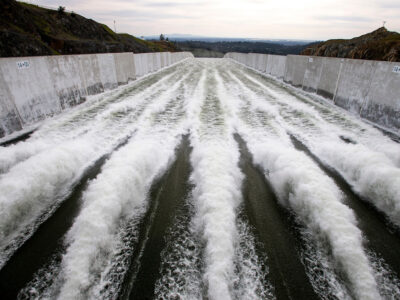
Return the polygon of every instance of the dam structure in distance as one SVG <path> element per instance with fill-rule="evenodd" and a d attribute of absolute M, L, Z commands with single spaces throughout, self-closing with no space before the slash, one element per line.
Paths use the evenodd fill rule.
<path fill-rule="evenodd" d="M 368 101 L 362 102 L 355 95 L 347 96 L 342 88 L 351 84 L 341 77 L 326 89 L 334 92 L 322 96 L 322 82 L 313 82 L 313 72 L 291 69 L 277 56 L 274 69 L 263 75 L 269 58 L 265 58 L 263 71 L 256 62 L 251 66 L 238 54 L 230 54 L 224 59 L 196 59 L 186 55 L 159 68 L 125 77 L 123 86 L 115 79 L 111 89 L 97 83 L 98 91 L 92 93 L 83 84 L 78 98 L 85 97 L 81 104 L 31 116 L 20 102 L 7 106 L 11 112 L 5 136 L 16 130 L 41 122 L 27 137 L 0 146 L 0 293 L 2 299 L 343 299 L 400 299 L 400 146 L 396 133 L 396 108 L 385 118 L 386 108 L 375 103 L 376 87 L 370 89 Z M 339 63 L 337 71 L 343 76 L 351 68 Z M 303 70 L 316 70 L 307 57 Z M 382 107 L 380 114 L 372 114 L 370 107 Z M 290 82 L 279 80 L 290 73 Z M 395 107 L 388 100 L 385 107 Z"/>

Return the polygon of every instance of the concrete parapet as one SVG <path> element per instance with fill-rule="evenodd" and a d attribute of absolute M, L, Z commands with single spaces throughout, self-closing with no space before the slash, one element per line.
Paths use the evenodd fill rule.
<path fill-rule="evenodd" d="M 266 70 L 267 59 L 267 55 L 265 54 L 257 54 L 256 61 L 256 65 L 255 69 L 256 69 L 261 72 L 265 72 Z"/>
<path fill-rule="evenodd" d="M 346 59 L 342 67 L 338 81 L 336 95 L 335 93 L 334 100 L 335 104 L 355 114 L 360 114 L 363 105 L 370 89 L 374 71 L 375 71 L 377 63 L 376 61 Z"/>
<path fill-rule="evenodd" d="M 255 69 L 256 68 L 257 58 L 258 55 L 255 53 L 249 53 L 246 65 L 250 67 Z"/>
<path fill-rule="evenodd" d="M 87 95 L 91 95 L 99 93 L 104 91 L 100 76 L 100 69 L 98 61 L 96 55 L 92 55 L 88 54 L 89 55 L 78 55 L 81 71 L 81 76 L 87 92 Z"/>
<path fill-rule="evenodd" d="M 283 78 L 285 82 L 297 87 L 300 87 L 306 91 L 313 92 L 333 101 L 337 105 L 372 122 L 394 130 L 400 130 L 400 63 L 396 62 L 373 61 L 337 58 L 290 55 L 286 56 L 268 55 L 265 72 L 278 78 Z M 246 54 L 238 53 L 227 53 L 225 57 L 235 60 L 257 70 L 262 71 L 265 66 L 260 53 L 256 60 L 257 55 L 253 53 Z"/>
<path fill-rule="evenodd" d="M 115 89 L 118 85 L 114 56 L 113 54 L 96 54 L 99 66 L 99 73 L 101 82 L 104 90 Z"/>
<path fill-rule="evenodd" d="M 47 116 L 59 113 L 62 109 L 60 101 L 58 99 L 57 93 L 53 85 L 53 77 L 49 70 L 48 61 L 47 57 L 18 57 L 16 58 L 4 58 L 0 59 L 0 70 L 3 75 L 4 83 L 8 88 L 9 93 L 8 97 L 14 104 L 19 114 L 22 126 L 28 125 L 45 118 Z"/>
<path fill-rule="evenodd" d="M 0 58 L 0 138 L 41 120 L 59 113 L 63 110 L 83 102 L 86 96 L 102 92 L 107 89 L 112 89 L 129 81 L 188 57 L 193 57 L 192 53 L 183 52 L 179 53 L 146 53 L 142 54 L 124 53 L 91 54 L 83 55 L 53 56 L 30 57 Z"/>
<path fill-rule="evenodd" d="M 286 59 L 284 81 L 294 86 L 298 87 L 302 87 L 305 73 L 309 59 L 309 57 L 305 56 L 292 55 L 288 55 Z"/>
<path fill-rule="evenodd" d="M 52 78 L 53 86 L 47 88 L 53 88 L 56 92 L 62 109 L 74 106 L 84 101 L 87 94 L 85 79 L 81 65 L 79 56 L 49 56 L 47 59 L 48 68 Z"/>
<path fill-rule="evenodd" d="M 316 93 L 328 99 L 333 99 L 335 95 L 342 66 L 344 65 L 345 59 L 329 58 L 313 57 L 313 59 L 316 64 L 321 66 L 321 71 L 312 73 L 317 77 L 310 81 L 309 78 L 304 84 L 303 88 L 305 89 L 309 88 L 311 91 L 315 92 L 315 87 L 316 85 Z M 308 73 L 306 77 L 311 78 L 309 73 Z M 314 85 L 312 85 L 308 82 L 312 82 Z"/>
<path fill-rule="evenodd" d="M 134 61 L 136 72 L 136 76 L 139 77 L 140 77 L 150 72 L 147 61 L 148 59 L 148 54 L 147 56 L 144 52 L 143 54 L 134 54 Z"/>
<path fill-rule="evenodd" d="M 377 62 L 370 85 L 370 88 L 364 104 L 361 111 L 361 116 L 372 121 L 387 127 L 395 129 L 400 129 L 400 62 Z"/>
<path fill-rule="evenodd" d="M 279 78 L 283 78 L 285 74 L 286 60 L 286 56 L 272 55 L 268 55 L 267 60 L 266 73 L 276 77 Z"/>
<path fill-rule="evenodd" d="M 22 122 L 9 89 L 4 80 L 2 71 L 0 74 L 0 137 L 10 134 L 14 131 L 22 129 Z"/>
<path fill-rule="evenodd" d="M 115 66 L 118 85 L 126 84 L 128 82 L 136 79 L 136 70 L 135 66 L 133 53 L 114 53 L 113 56 L 114 56 L 114 60 Z"/>
<path fill-rule="evenodd" d="M 325 60 L 321 58 L 317 57 L 308 57 L 308 61 L 307 61 L 303 79 L 301 84 L 303 89 L 304 90 L 312 92 L 316 92 L 318 88 L 319 80 L 322 74 L 324 64 Z"/>

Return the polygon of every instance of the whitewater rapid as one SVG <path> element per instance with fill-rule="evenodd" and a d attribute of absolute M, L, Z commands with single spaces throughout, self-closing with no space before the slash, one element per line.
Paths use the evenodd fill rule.
<path fill-rule="evenodd" d="M 141 290 L 155 299 L 276 299 L 293 297 L 292 292 L 299 289 L 298 297 L 312 299 L 386 299 L 399 297 L 399 276 L 395 257 L 388 257 L 390 251 L 378 254 L 370 244 L 361 224 L 369 223 L 364 215 L 346 202 L 348 194 L 324 168 L 328 168 L 347 183 L 355 201 L 375 215 L 380 229 L 397 241 L 400 222 L 400 145 L 370 125 L 319 99 L 226 59 L 189 59 L 113 90 L 89 98 L 85 103 L 46 121 L 26 140 L 0 149 L 0 278 L 8 278 L 8 263 L 14 264 L 20 249 L 31 241 L 74 193 L 88 172 L 100 166 L 93 178 L 85 183 L 74 215 L 69 216 L 71 225 L 59 238 L 57 245 L 45 258 L 46 263 L 37 268 L 13 290 L 4 282 L 0 286 L 6 298 L 61 299 L 98 299 L 135 298 Z M 288 274 L 276 252 L 282 246 L 294 248 L 283 253 L 295 256 L 297 274 Z M 263 227 L 262 216 L 282 219 L 282 240 Z M 252 194 L 251 203 L 243 191 L 252 189 L 252 182 L 261 182 L 273 197 L 263 198 L 266 194 Z M 281 213 L 252 210 L 255 202 L 273 201 Z M 292 276 L 283 285 L 273 286 L 283 276 Z M 248 166 L 263 179 L 249 178 Z M 168 191 L 181 198 L 168 199 Z M 153 263 L 148 253 L 157 255 Z M 161 249 L 152 246 L 159 241 Z M 152 275 L 147 273 L 146 266 L 151 268 Z M 309 286 L 296 286 L 306 281 Z M 168 221 L 163 228 L 160 220 Z"/>

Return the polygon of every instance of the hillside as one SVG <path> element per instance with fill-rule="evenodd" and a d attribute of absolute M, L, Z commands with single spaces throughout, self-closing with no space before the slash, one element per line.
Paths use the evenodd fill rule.
<path fill-rule="evenodd" d="M 12 0 L 0 0 L 0 57 L 64 54 L 104 53 L 109 52 L 147 52 L 170 51 L 178 51 L 177 47 L 173 43 L 157 41 L 155 42 L 145 41 L 125 33 L 117 34 L 105 25 L 83 17 L 75 13 L 53 10 L 44 8 L 34 5 Z"/>
<path fill-rule="evenodd" d="M 202 41 L 176 41 L 177 46 L 184 51 L 191 51 L 196 56 L 200 57 L 204 56 L 221 57 L 228 52 L 253 53 L 274 54 L 279 55 L 300 54 L 302 50 L 310 45 L 299 44 L 295 45 L 287 45 L 279 43 L 275 43 L 254 41 L 220 41 L 216 42 Z"/>
<path fill-rule="evenodd" d="M 304 55 L 310 55 L 332 57 L 337 57 L 359 59 L 393 61 L 400 61 L 400 33 L 388 31 L 384 26 L 372 32 L 358 37 L 350 39 L 330 40 L 307 47 L 301 54 Z"/>

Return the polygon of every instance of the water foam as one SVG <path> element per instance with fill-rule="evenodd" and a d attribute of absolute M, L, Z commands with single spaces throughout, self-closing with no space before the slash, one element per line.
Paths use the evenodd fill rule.
<path fill-rule="evenodd" d="M 151 112 L 155 113 L 160 110 L 181 86 L 188 75 L 184 76 L 174 74 L 178 80 L 168 87 L 168 92 L 154 97 L 148 97 L 138 101 L 133 97 L 128 97 L 122 102 L 110 105 L 105 116 L 104 112 L 95 118 L 96 122 L 92 122 L 90 131 L 77 138 L 69 139 L 57 146 L 41 152 L 12 167 L 9 172 L 0 176 L 0 187 L 2 191 L 0 198 L 0 225 L 1 249 L 0 266 L 4 264 L 10 256 L 36 229 L 58 206 L 66 197 L 85 170 L 101 156 L 109 152 L 122 140 L 128 136 L 135 130 L 142 119 L 148 119 L 152 116 Z M 112 118 L 116 106 L 118 110 L 123 104 L 124 110 Z"/>
<path fill-rule="evenodd" d="M 142 79 L 116 89 L 93 96 L 89 96 L 86 102 L 63 113 L 51 119 L 46 120 L 32 135 L 28 140 L 6 147 L 0 147 L 0 174 L 8 172 L 11 167 L 23 161 L 36 154 L 56 146 L 58 144 L 81 136 L 90 132 L 96 131 L 100 133 L 115 122 L 115 115 L 125 115 L 136 107 L 150 102 L 154 98 L 169 89 L 181 78 L 181 71 L 175 67 L 162 77 L 160 75 L 156 78 Z"/>
<path fill-rule="evenodd" d="M 235 262 L 234 295 L 235 299 L 251 300 L 256 299 L 275 299 L 274 291 L 273 287 L 267 278 L 269 272 L 267 264 L 267 256 L 263 252 L 260 256 L 256 249 L 257 240 L 252 232 L 247 220 L 239 213 L 238 224 L 238 238 L 235 256 Z"/>
<path fill-rule="evenodd" d="M 187 100 L 185 96 L 186 92 L 184 88 L 188 76 L 184 76 L 168 93 L 161 95 L 141 118 L 138 132 L 128 144 L 112 155 L 98 176 L 90 185 L 83 198 L 83 208 L 69 232 L 67 238 L 67 249 L 62 262 L 64 282 L 59 294 L 62 299 L 73 299 L 106 297 L 109 293 L 114 294 L 119 291 L 102 292 L 109 281 L 110 270 L 115 270 L 115 266 L 120 263 L 124 263 L 125 255 L 117 257 L 124 246 L 123 235 L 119 234 L 122 223 L 138 218 L 147 207 L 147 195 L 152 182 L 162 174 L 170 164 L 174 157 L 174 151 L 182 135 L 186 130 L 185 115 L 177 116 Z M 123 266 L 122 274 L 127 269 Z M 157 114 L 164 117 L 157 118 Z"/>
<path fill-rule="evenodd" d="M 224 121 L 224 116 L 215 90 L 217 86 L 212 71 L 208 71 L 205 81 L 204 101 L 198 121 L 194 120 L 191 131 L 190 140 L 193 150 L 191 156 L 191 162 L 193 169 L 191 180 L 195 186 L 193 194 L 196 209 L 195 218 L 195 225 L 202 234 L 205 244 L 204 254 L 205 266 L 204 281 L 207 288 L 207 294 L 210 299 L 231 299 L 232 281 L 234 274 L 235 243 L 237 239 L 236 216 L 236 209 L 241 200 L 241 192 L 240 188 L 243 176 L 238 166 L 239 156 L 238 147 L 233 138 L 231 130 Z"/>
<path fill-rule="evenodd" d="M 279 136 L 279 129 L 276 136 L 271 135 L 270 131 L 263 130 L 266 124 L 255 128 L 239 120 L 237 125 L 239 132 L 247 143 L 255 162 L 262 167 L 274 188 L 282 205 L 290 207 L 299 217 L 305 225 L 309 227 L 315 232 L 326 236 L 332 248 L 332 252 L 338 265 L 344 271 L 350 282 L 355 296 L 365 299 L 380 299 L 372 269 L 363 248 L 361 232 L 357 227 L 354 215 L 348 207 L 341 203 L 341 193 L 334 183 L 304 154 L 295 150 L 289 141 L 288 137 Z M 241 85 L 244 96 L 257 102 L 257 97 L 248 87 Z M 274 120 L 268 124 L 273 127 L 278 121 Z M 274 118 L 274 112 L 272 108 L 272 113 L 268 111 L 269 116 Z M 240 106 L 232 109 L 239 112 Z M 231 101 L 232 106 L 236 103 Z"/>
<path fill-rule="evenodd" d="M 161 277 L 157 282 L 155 288 L 155 298 L 160 299 L 202 299 L 202 273 L 203 268 L 202 255 L 203 250 L 201 240 L 199 233 L 195 229 L 192 218 L 194 213 L 193 200 L 191 196 L 185 205 L 178 214 L 171 229 L 167 234 L 166 241 L 168 241 L 167 245 L 161 254 L 162 260 L 160 271 Z"/>
<path fill-rule="evenodd" d="M 348 124 L 343 129 L 337 124 L 330 124 L 324 119 L 330 114 L 334 120 L 337 112 L 325 113 L 323 118 L 315 108 L 301 101 L 296 97 L 285 92 L 270 88 L 261 89 L 261 84 L 245 75 L 246 83 L 250 82 L 252 87 L 267 100 L 263 109 L 266 113 L 275 112 L 276 118 L 282 126 L 294 134 L 308 146 L 323 162 L 337 170 L 353 187 L 357 192 L 386 214 L 395 224 L 400 225 L 400 171 L 398 164 L 400 146 L 386 138 L 368 125 L 357 122 L 352 122 L 348 117 L 344 118 Z M 349 137 L 357 143 L 346 143 L 340 136 Z M 369 134 L 362 134 L 365 130 Z M 388 150 L 380 152 L 383 148 Z M 362 137 L 355 136 L 356 133 Z"/>

